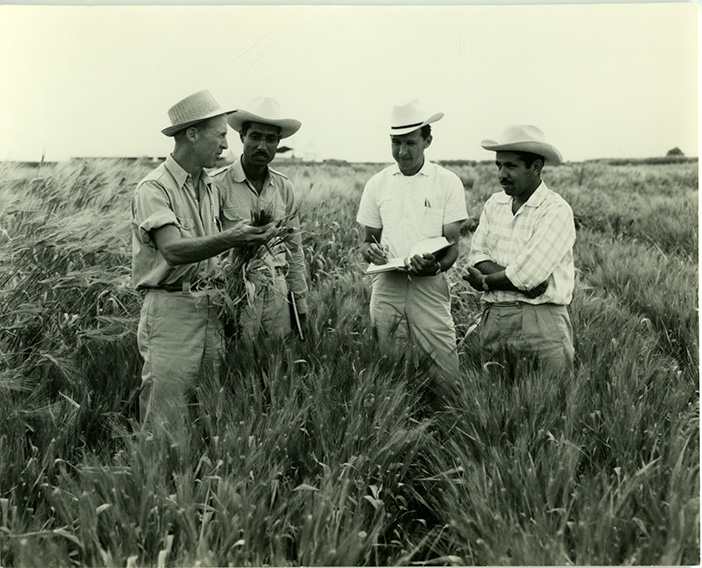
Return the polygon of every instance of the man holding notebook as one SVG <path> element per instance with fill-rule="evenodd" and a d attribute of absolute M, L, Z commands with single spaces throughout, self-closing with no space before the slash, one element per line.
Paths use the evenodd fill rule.
<path fill-rule="evenodd" d="M 404 258 L 403 267 L 373 274 L 370 308 L 371 319 L 382 341 L 390 336 L 408 338 L 429 355 L 438 368 L 454 376 L 458 371 L 455 330 L 450 308 L 450 290 L 444 274 L 455 263 L 459 253 L 460 226 L 467 217 L 463 185 L 457 175 L 425 159 L 424 152 L 432 143 L 431 124 L 441 119 L 444 113 L 427 114 L 416 100 L 394 108 L 391 115 L 390 135 L 392 154 L 396 164 L 381 171 L 366 182 L 356 219 L 363 227 L 362 255 L 365 261 L 377 265 L 387 264 L 390 259 Z M 436 252 L 410 255 L 410 250 L 421 241 L 444 236 L 450 244 Z"/>

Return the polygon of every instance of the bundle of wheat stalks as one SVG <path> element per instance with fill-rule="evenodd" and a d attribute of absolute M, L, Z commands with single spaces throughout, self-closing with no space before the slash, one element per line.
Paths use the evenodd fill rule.
<path fill-rule="evenodd" d="M 295 229 L 289 224 L 295 213 L 276 220 L 274 213 L 270 208 L 251 212 L 251 225 L 256 226 L 263 226 L 272 222 L 276 222 L 277 234 L 270 241 L 264 244 L 249 245 L 231 250 L 222 261 L 223 292 L 219 303 L 220 317 L 224 323 L 225 334 L 229 338 L 238 337 L 240 315 L 245 305 L 252 305 L 260 287 L 270 284 L 275 269 L 270 265 L 270 260 L 283 252 L 289 252 L 286 242 Z M 270 269 L 270 279 L 265 278 L 265 266 Z"/>

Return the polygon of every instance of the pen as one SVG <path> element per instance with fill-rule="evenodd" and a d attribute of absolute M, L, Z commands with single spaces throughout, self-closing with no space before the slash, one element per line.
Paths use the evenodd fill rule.
<path fill-rule="evenodd" d="M 380 248 L 384 255 L 386 254 L 386 250 L 385 249 L 378 241 L 374 235 L 371 235 L 375 244 Z"/>

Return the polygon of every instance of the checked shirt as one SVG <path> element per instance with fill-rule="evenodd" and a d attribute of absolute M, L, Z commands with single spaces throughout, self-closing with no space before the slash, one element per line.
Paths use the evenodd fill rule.
<path fill-rule="evenodd" d="M 493 194 L 486 203 L 481 214 L 479 225 L 472 239 L 470 258 L 471 265 L 490 260 L 506 268 L 506 276 L 519 290 L 528 290 L 548 279 L 548 287 L 545 293 L 532 300 L 517 292 L 507 291 L 491 291 L 483 294 L 483 301 L 490 303 L 519 301 L 534 304 L 569 304 L 572 298 L 574 283 L 573 247 L 575 240 L 575 230 L 572 211 L 567 202 L 558 194 L 548 189 L 543 180 L 538 188 L 516 213 L 512 214 L 512 198 L 503 192 Z"/>

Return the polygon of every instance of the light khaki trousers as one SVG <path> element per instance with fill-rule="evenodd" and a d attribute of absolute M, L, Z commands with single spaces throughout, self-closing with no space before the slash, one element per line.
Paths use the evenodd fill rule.
<path fill-rule="evenodd" d="M 370 315 L 381 341 L 391 337 L 410 340 L 431 356 L 434 363 L 443 371 L 451 376 L 458 375 L 459 363 L 456 347 L 455 329 L 450 308 L 450 292 L 448 283 L 444 275 L 432 276 L 412 276 L 411 281 L 405 273 L 393 271 L 374 275 L 370 305 Z"/>
<path fill-rule="evenodd" d="M 221 321 L 218 316 L 218 309 L 214 302 L 219 291 L 169 292 L 161 290 L 149 290 L 144 298 L 137 335 L 139 349 L 144 361 L 142 372 L 142 390 L 140 396 L 141 420 L 143 424 L 163 423 L 174 426 L 182 423 L 185 413 L 185 399 L 188 392 L 196 386 L 198 377 L 203 373 L 219 374 L 224 352 L 224 338 Z"/>
<path fill-rule="evenodd" d="M 553 304 L 534 305 L 519 302 L 487 304 L 479 328 L 481 344 L 484 351 L 484 362 L 495 362 L 503 366 L 519 363 L 519 359 L 534 358 L 542 370 L 553 375 L 572 374 L 574 354 L 572 326 L 566 306 Z"/>
<path fill-rule="evenodd" d="M 283 274 L 277 274 L 273 279 L 258 282 L 254 279 L 256 289 L 252 302 L 243 308 L 240 318 L 240 323 L 243 338 L 252 342 L 258 339 L 260 335 L 270 338 L 283 338 L 288 336 L 292 330 L 286 278 Z"/>

